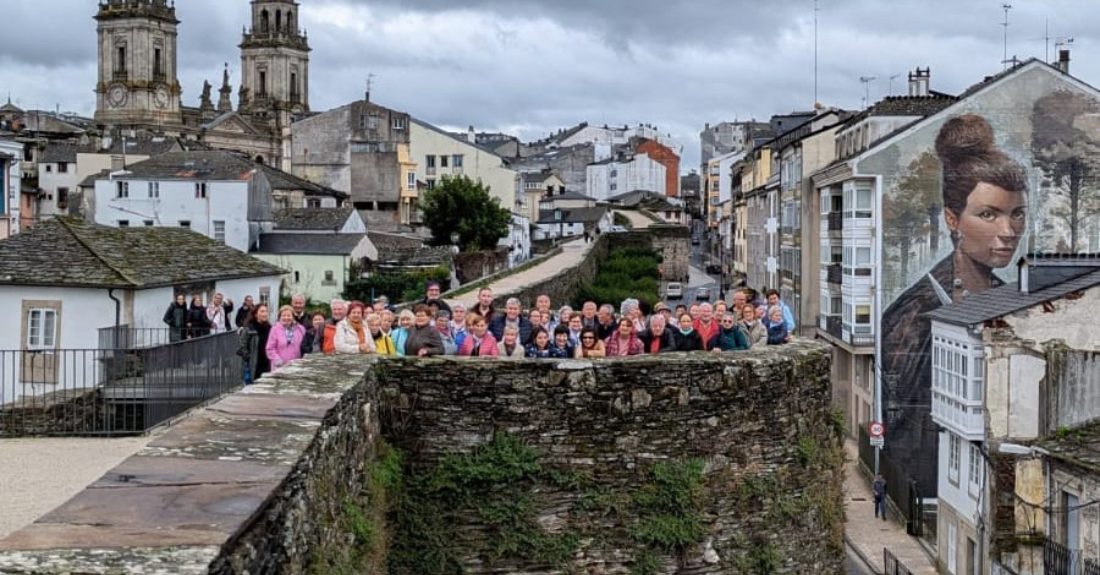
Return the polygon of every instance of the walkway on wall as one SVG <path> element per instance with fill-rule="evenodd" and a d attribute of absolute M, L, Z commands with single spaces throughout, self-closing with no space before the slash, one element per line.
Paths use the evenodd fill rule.
<path fill-rule="evenodd" d="M 586 242 L 583 237 L 560 244 L 561 252 L 538 264 L 514 274 L 509 274 L 494 281 L 488 286 L 496 297 L 517 292 L 530 285 L 544 280 L 562 270 L 576 266 L 584 259 L 595 242 Z M 477 299 L 477 291 L 467 292 L 456 298 L 447 298 L 446 302 L 450 305 L 460 302 L 470 306 L 476 305 Z"/>
<path fill-rule="evenodd" d="M 639 230 L 646 229 L 657 222 L 647 217 L 637 210 L 615 210 L 613 214 L 620 215 L 630 220 L 632 229 Z"/>
<path fill-rule="evenodd" d="M 896 521 L 896 517 L 886 522 L 874 516 L 873 495 L 867 478 L 860 472 L 857 445 L 850 439 L 845 445 L 847 457 L 844 488 L 846 507 L 846 519 L 845 536 L 851 546 L 863 560 L 873 567 L 876 573 L 884 573 L 884 549 L 888 549 L 914 575 L 937 575 L 934 562 L 918 541 L 906 533 L 904 525 Z"/>

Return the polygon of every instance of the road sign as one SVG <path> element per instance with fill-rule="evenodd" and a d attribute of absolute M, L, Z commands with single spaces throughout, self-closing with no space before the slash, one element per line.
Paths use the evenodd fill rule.
<path fill-rule="evenodd" d="M 884 437 L 870 437 L 870 443 L 872 447 L 883 448 L 884 444 Z"/>
<path fill-rule="evenodd" d="M 873 421 L 868 423 L 868 432 L 871 438 L 880 438 L 884 437 L 885 431 L 885 425 L 881 422 Z"/>

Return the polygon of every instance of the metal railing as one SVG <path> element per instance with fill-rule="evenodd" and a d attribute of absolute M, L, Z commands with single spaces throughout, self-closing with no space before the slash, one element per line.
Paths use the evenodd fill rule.
<path fill-rule="evenodd" d="M 1100 561 L 1084 557 L 1081 550 L 1067 548 L 1063 545 L 1048 539 L 1044 543 L 1044 552 L 1043 556 L 1044 572 L 1048 575 L 1100 575 Z"/>
<path fill-rule="evenodd" d="M 30 350 L 0 350 L 0 437 L 125 435 L 140 434 L 192 408 L 233 389 L 241 383 L 241 360 L 236 354 L 237 334 L 226 333 L 146 348 Z"/>
<path fill-rule="evenodd" d="M 914 536 L 922 536 L 924 528 L 925 511 L 916 481 L 908 476 L 897 463 L 888 456 L 886 451 L 879 451 L 879 472 L 887 482 L 886 493 L 888 502 L 892 502 L 905 521 L 907 534 Z M 871 446 L 866 426 L 860 426 L 858 434 L 858 447 L 860 460 L 865 467 L 873 473 L 875 457 L 875 448 Z"/>
<path fill-rule="evenodd" d="M 827 283 L 842 285 L 842 268 L 840 264 L 831 264 L 827 266 L 826 275 Z"/>
<path fill-rule="evenodd" d="M 883 549 L 884 561 L 884 571 L 885 575 L 912 575 L 912 572 L 902 563 L 886 548 Z"/>
<path fill-rule="evenodd" d="M 134 328 L 125 323 L 117 327 L 105 327 L 98 330 L 99 349 L 129 349 L 153 347 L 171 343 L 170 338 L 171 328 Z"/>
<path fill-rule="evenodd" d="M 830 212 L 827 216 L 827 231 L 839 231 L 843 230 L 843 222 L 844 220 L 842 212 Z"/>

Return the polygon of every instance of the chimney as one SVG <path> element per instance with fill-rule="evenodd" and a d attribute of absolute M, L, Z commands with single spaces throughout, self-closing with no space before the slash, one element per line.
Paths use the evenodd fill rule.
<path fill-rule="evenodd" d="M 1029 260 L 1030 256 L 1023 258 L 1018 262 L 1018 284 L 1020 292 L 1024 294 L 1030 294 L 1030 269 L 1031 265 Z"/>
<path fill-rule="evenodd" d="M 467 141 L 471 144 L 476 144 L 476 134 L 473 124 L 468 127 L 467 137 Z"/>
<path fill-rule="evenodd" d="M 930 93 L 930 68 L 922 69 L 918 67 L 914 72 L 909 73 L 909 96 L 928 96 Z"/>
<path fill-rule="evenodd" d="M 1058 53 L 1058 60 L 1055 66 L 1064 74 L 1069 74 L 1070 54 L 1070 49 L 1061 49 Z"/>

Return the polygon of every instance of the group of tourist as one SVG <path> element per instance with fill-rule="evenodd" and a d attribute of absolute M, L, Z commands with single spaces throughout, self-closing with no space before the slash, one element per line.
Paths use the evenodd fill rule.
<path fill-rule="evenodd" d="M 245 360 L 245 383 L 308 354 L 372 354 L 420 357 L 442 355 L 510 358 L 596 358 L 674 352 L 747 350 L 758 346 L 783 344 L 790 340 L 795 327 L 792 312 L 773 289 L 762 301 L 752 289 L 733 293 L 732 301 L 671 306 L 659 301 L 648 314 L 638 300 L 626 299 L 617 309 L 611 304 L 584 303 L 578 312 L 566 305 L 554 311 L 549 295 L 537 296 L 535 307 L 524 313 L 519 299 L 508 298 L 502 311 L 494 308 L 492 290 L 482 287 L 472 308 L 460 303 L 451 305 L 440 298 L 440 285 L 430 282 L 423 299 L 411 308 L 395 312 L 384 298 L 371 302 L 332 300 L 330 317 L 320 310 L 306 311 L 304 296 L 297 295 L 272 318 L 265 303 L 256 305 L 246 298 L 247 311 L 239 326 L 239 355 Z"/>

